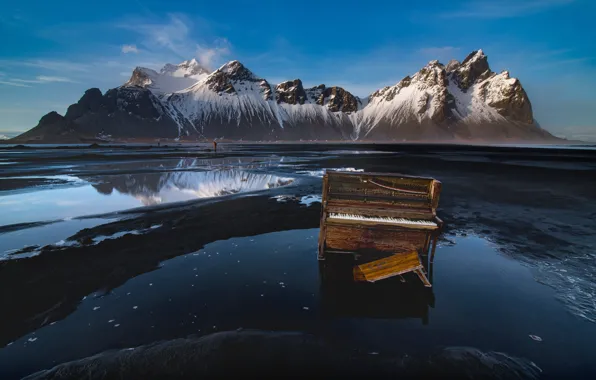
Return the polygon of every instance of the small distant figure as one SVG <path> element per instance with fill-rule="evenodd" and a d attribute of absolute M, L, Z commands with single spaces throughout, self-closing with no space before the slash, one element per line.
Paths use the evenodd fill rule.
<path fill-rule="evenodd" d="M 160 142 L 158 140 L 158 147 L 160 147 Z"/>
<path fill-rule="evenodd" d="M 214 152 L 217 152 L 217 143 L 214 139 L 213 144 L 214 148 Z"/>

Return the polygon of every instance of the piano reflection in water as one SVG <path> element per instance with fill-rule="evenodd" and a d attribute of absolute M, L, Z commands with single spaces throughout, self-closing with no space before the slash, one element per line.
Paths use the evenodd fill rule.
<path fill-rule="evenodd" d="M 318 260 L 325 260 L 328 254 L 345 253 L 352 253 L 358 261 L 375 257 L 384 257 L 416 253 L 426 258 L 432 242 L 431 262 L 433 261 L 437 235 L 443 223 L 436 213 L 442 183 L 432 178 L 416 177 L 399 174 L 328 171 L 323 178 L 323 191 L 319 241 Z M 384 269 L 385 273 L 377 278 L 387 278 L 391 259 L 388 259 Z M 418 274 L 426 285 L 431 286 L 423 279 L 422 271 Z"/>
<path fill-rule="evenodd" d="M 347 255 L 330 255 L 324 262 L 325 267 L 320 266 L 322 279 L 320 283 L 321 309 L 323 316 L 333 318 L 405 319 L 418 319 L 425 325 L 429 324 L 430 309 L 435 308 L 435 295 L 432 288 L 422 286 L 412 275 L 413 281 L 402 282 L 398 276 L 374 283 L 366 282 L 355 282 L 352 275 L 353 259 Z"/>

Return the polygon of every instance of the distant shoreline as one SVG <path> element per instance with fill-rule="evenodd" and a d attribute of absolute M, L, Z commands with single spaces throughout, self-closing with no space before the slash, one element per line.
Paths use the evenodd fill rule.
<path fill-rule="evenodd" d="M 221 147 L 228 145 L 283 145 L 294 146 L 298 145 L 315 146 L 344 146 L 369 146 L 377 148 L 382 146 L 407 148 L 408 147 L 429 147 L 444 146 L 451 149 L 459 147 L 466 148 L 480 147 L 491 148 L 562 148 L 566 146 L 580 148 L 596 148 L 596 143 L 581 141 L 562 140 L 555 143 L 551 142 L 527 141 L 497 141 L 493 142 L 481 141 L 348 141 L 342 140 L 320 141 L 253 141 L 217 140 L 217 144 Z M 63 148 L 73 149 L 118 148 L 134 147 L 139 148 L 172 148 L 197 146 L 211 152 L 213 146 L 212 141 L 168 140 L 157 141 L 144 139 L 138 140 L 121 140 L 115 141 L 63 143 L 41 142 L 20 142 L 0 141 L 0 149 L 25 149 L 45 148 L 58 149 Z"/>
<path fill-rule="evenodd" d="M 80 141 L 37 141 L 31 140 L 25 141 L 21 140 L 13 141 L 15 139 L 4 140 L 0 140 L 0 145 L 91 145 L 96 144 L 101 146 L 110 145 L 137 144 L 151 145 L 200 144 L 211 144 L 215 141 L 221 144 L 300 144 L 308 145 L 325 144 L 381 144 L 404 145 L 418 144 L 419 145 L 470 145 L 479 146 L 502 145 L 580 145 L 595 146 L 596 142 L 576 140 L 569 140 L 562 138 L 556 138 L 556 140 L 533 141 L 515 140 L 497 140 L 493 141 L 481 140 L 408 140 L 401 141 L 397 140 L 282 140 L 243 140 L 221 139 L 203 139 L 199 140 L 152 138 L 138 138 L 106 140 L 90 139 L 81 138 Z"/>

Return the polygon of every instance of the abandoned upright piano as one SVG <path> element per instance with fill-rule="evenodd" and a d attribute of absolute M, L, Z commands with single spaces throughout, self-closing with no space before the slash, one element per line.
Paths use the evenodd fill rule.
<path fill-rule="evenodd" d="M 318 254 L 318 260 L 324 260 L 328 253 L 363 253 L 367 251 L 384 252 L 391 255 L 416 251 L 423 256 L 428 251 L 431 238 L 441 227 L 443 222 L 436 215 L 442 183 L 432 178 L 417 177 L 398 174 L 327 171 L 323 179 L 323 192 Z"/>

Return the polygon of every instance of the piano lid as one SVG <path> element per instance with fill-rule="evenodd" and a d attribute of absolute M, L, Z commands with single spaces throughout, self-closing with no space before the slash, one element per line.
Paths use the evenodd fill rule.
<path fill-rule="evenodd" d="M 427 210 L 435 214 L 441 189 L 441 182 L 433 178 L 413 176 L 393 173 L 355 172 L 328 171 L 325 175 L 324 182 L 326 189 L 323 200 L 334 205 L 344 205 L 348 207 L 359 206 L 390 207 L 418 210 Z"/>

